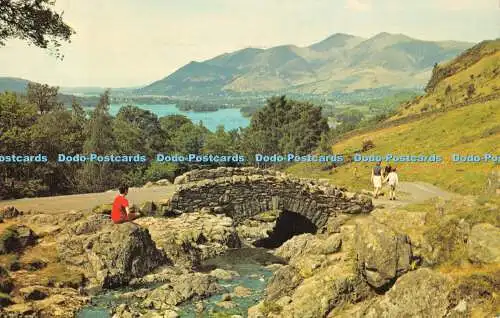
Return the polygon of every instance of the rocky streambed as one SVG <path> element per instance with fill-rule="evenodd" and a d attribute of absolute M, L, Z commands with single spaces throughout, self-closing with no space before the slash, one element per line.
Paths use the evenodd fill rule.
<path fill-rule="evenodd" d="M 256 240 L 266 238 L 271 231 L 279 214 L 275 212 L 267 212 L 252 218 L 235 228 L 231 219 L 224 216 L 204 213 L 191 213 L 172 218 L 144 218 L 136 220 L 136 224 L 148 229 L 152 239 L 170 263 L 155 270 L 150 274 L 130 280 L 126 286 L 99 292 L 91 298 L 90 303 L 77 313 L 77 317 L 86 318 L 151 316 L 156 317 L 200 317 L 239 316 L 246 317 L 248 309 L 262 300 L 266 285 L 277 265 L 284 264 L 284 260 L 273 255 L 272 251 L 264 248 L 256 248 L 250 243 Z"/>
<path fill-rule="evenodd" d="M 378 208 L 368 214 L 360 215 L 338 213 L 329 217 L 324 227 L 314 229 L 314 233 L 304 233 L 313 229 L 299 216 L 285 212 L 280 214 L 266 213 L 249 218 L 235 227 L 232 219 L 224 215 L 199 211 L 168 217 L 143 217 L 132 223 L 115 225 L 103 214 L 73 212 L 55 215 L 31 213 L 4 213 L 0 250 L 0 317 L 99 317 L 247 317 L 251 318 L 328 317 L 485 317 L 499 311 L 500 263 L 499 252 L 500 230 L 494 221 L 498 211 L 498 205 L 479 205 L 472 200 L 436 204 L 436 209 L 420 206 L 417 211 Z M 279 246 L 273 250 L 251 247 L 250 242 L 259 242 L 268 246 Z"/>
<path fill-rule="evenodd" d="M 189 299 L 178 305 L 175 309 L 166 313 L 173 317 L 225 316 L 239 316 L 246 317 L 248 309 L 263 299 L 263 294 L 268 281 L 272 275 L 275 264 L 283 263 L 282 259 L 276 257 L 268 250 L 249 247 L 229 250 L 220 255 L 202 262 L 196 269 L 197 274 L 181 274 L 179 279 L 171 281 L 178 286 L 170 285 L 171 289 L 164 286 L 169 274 L 165 270 L 162 283 L 158 279 L 162 274 L 157 274 L 157 278 L 151 282 L 136 282 L 128 287 L 102 293 L 93 297 L 89 305 L 85 307 L 76 315 L 80 318 L 97 318 L 112 317 L 113 312 L 118 316 L 127 316 L 131 309 L 138 306 L 133 304 L 142 298 L 147 298 L 146 293 L 160 295 L 161 291 L 167 293 L 174 291 L 187 290 L 198 291 L 193 299 Z M 176 302 L 167 295 L 161 295 L 166 302 Z M 148 313 L 144 311 L 137 310 L 143 315 Z M 150 279 L 147 277 L 141 281 Z M 206 289 L 205 295 L 202 289 Z"/>

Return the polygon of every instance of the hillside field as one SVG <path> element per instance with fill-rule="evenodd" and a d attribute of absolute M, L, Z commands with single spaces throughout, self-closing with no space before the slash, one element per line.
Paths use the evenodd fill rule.
<path fill-rule="evenodd" d="M 388 153 L 397 154 L 437 154 L 443 157 L 443 163 L 407 163 L 393 164 L 398 170 L 400 181 L 424 181 L 434 184 L 451 191 L 463 194 L 478 194 L 483 190 L 489 173 L 500 168 L 499 164 L 489 163 L 452 163 L 451 158 L 452 154 L 476 154 L 481 155 L 488 153 L 500 155 L 500 100 L 495 100 L 482 104 L 476 104 L 442 113 L 435 113 L 421 120 L 360 134 L 334 144 L 332 148 L 334 154 L 343 154 L 348 157 L 361 151 L 363 141 L 370 140 L 374 143 L 375 147 L 362 154 L 366 155 L 375 154 L 384 155 Z M 370 178 L 371 169 L 374 163 L 349 163 L 330 171 L 322 171 L 320 165 L 310 165 L 298 164 L 289 168 L 288 172 L 301 176 L 327 178 L 332 179 L 334 183 L 354 190 L 371 189 Z M 353 174 L 356 166 L 358 178 Z"/>

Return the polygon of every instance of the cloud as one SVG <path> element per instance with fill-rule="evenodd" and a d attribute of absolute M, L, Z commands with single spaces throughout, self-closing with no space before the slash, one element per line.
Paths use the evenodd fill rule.
<path fill-rule="evenodd" d="M 347 0 L 345 8 L 355 11 L 367 11 L 371 10 L 371 1 L 369 0 Z"/>

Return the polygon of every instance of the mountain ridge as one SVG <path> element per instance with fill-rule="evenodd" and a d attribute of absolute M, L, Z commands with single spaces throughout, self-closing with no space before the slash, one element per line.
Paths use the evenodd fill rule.
<path fill-rule="evenodd" d="M 186 72 L 186 65 L 169 75 L 138 90 L 138 94 L 169 95 L 189 95 L 218 94 L 226 92 L 260 92 L 265 91 L 315 93 L 326 94 L 336 91 L 350 91 L 358 89 L 389 87 L 397 89 L 406 88 L 422 88 L 427 82 L 433 65 L 451 59 L 473 45 L 473 43 L 454 41 L 426 41 L 413 38 L 403 34 L 394 34 L 383 32 L 367 39 L 344 33 L 336 33 L 323 40 L 307 46 L 283 45 L 262 49 L 249 47 L 232 52 L 222 54 L 197 63 L 220 67 L 218 74 L 208 71 L 204 73 L 199 69 L 193 73 Z"/>

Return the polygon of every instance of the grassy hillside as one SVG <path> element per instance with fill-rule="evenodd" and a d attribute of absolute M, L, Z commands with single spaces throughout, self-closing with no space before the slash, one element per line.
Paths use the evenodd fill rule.
<path fill-rule="evenodd" d="M 499 154 L 500 134 L 500 99 L 483 104 L 477 104 L 443 113 L 435 114 L 427 118 L 398 126 L 386 128 L 361 134 L 335 144 L 332 148 L 334 153 L 350 156 L 361 151 L 363 141 L 372 140 L 376 147 L 362 154 L 365 155 L 375 154 L 384 155 L 388 153 L 397 154 L 438 154 L 442 156 L 444 161 L 440 163 L 408 163 L 392 164 L 397 167 L 401 181 L 425 181 L 440 186 L 445 189 L 465 194 L 480 193 L 483 189 L 490 171 L 500 167 L 491 163 L 451 163 L 451 155 L 455 153 L 464 154 L 482 154 L 486 153 Z M 308 165 L 298 164 L 288 169 L 290 173 L 311 177 L 330 178 L 337 184 L 358 190 L 363 189 L 371 189 L 370 180 L 370 171 L 373 163 L 350 163 L 331 171 L 322 171 L 320 165 Z M 353 174 L 357 167 L 358 178 Z"/>
<path fill-rule="evenodd" d="M 332 149 L 335 154 L 344 154 L 348 158 L 357 153 L 365 155 L 383 155 L 389 154 L 402 155 L 408 154 L 417 155 L 439 154 L 444 160 L 440 163 L 390 163 L 398 168 L 401 181 L 425 181 L 455 192 L 465 194 L 479 194 L 484 189 L 489 173 L 493 170 L 500 170 L 500 162 L 462 163 L 452 163 L 452 154 L 471 155 L 475 154 L 482 156 L 487 153 L 500 156 L 500 98 L 498 89 L 500 85 L 500 59 L 500 40 L 483 42 L 445 65 L 437 67 L 431 80 L 428 85 L 427 94 L 401 106 L 400 114 L 375 128 L 355 131 L 333 145 Z M 322 171 L 319 165 L 296 165 L 289 168 L 289 172 L 305 176 L 332 178 L 336 184 L 347 186 L 356 190 L 371 189 L 370 180 L 370 171 L 374 163 L 359 163 L 352 162 L 332 171 Z M 362 144 L 369 140 L 373 142 L 374 148 L 362 153 Z M 435 106 L 434 111 L 421 109 L 430 103 Z M 468 87 L 474 83 L 474 94 L 467 95 Z M 451 103 L 437 103 L 446 96 Z M 448 85 L 453 88 L 447 90 Z"/>
<path fill-rule="evenodd" d="M 399 113 L 393 119 L 401 118 L 416 114 L 427 112 L 452 108 L 458 105 L 473 103 L 482 100 L 500 98 L 500 40 L 486 41 L 479 44 L 468 50 L 463 54 L 449 62 L 438 66 L 434 69 L 433 74 L 426 88 L 427 94 L 402 107 Z"/>

